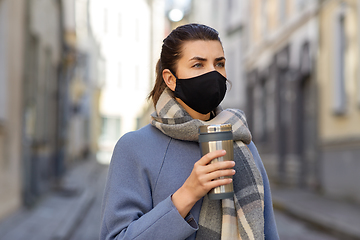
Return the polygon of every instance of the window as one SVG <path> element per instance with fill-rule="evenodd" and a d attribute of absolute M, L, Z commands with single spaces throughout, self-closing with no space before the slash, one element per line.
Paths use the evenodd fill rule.
<path fill-rule="evenodd" d="M 101 131 L 100 140 L 103 141 L 115 141 L 118 139 L 119 139 L 121 132 L 121 121 L 120 117 L 114 117 L 102 116 L 101 122 Z"/>
<path fill-rule="evenodd" d="M 50 50 L 39 47 L 39 53 L 40 69 L 38 78 L 36 80 L 37 90 L 35 95 L 36 99 L 36 137 L 38 141 L 45 141 L 49 140 L 50 123 L 49 110 L 50 99 L 50 95 L 49 91 L 50 85 L 53 79 L 50 79 L 51 69 L 50 61 L 51 57 L 51 53 Z"/>
<path fill-rule="evenodd" d="M 306 5 L 306 0 L 297 0 L 296 3 L 297 11 L 301 12 L 301 11 L 305 9 Z"/>
<path fill-rule="evenodd" d="M 107 9 L 104 9 L 103 22 L 103 27 L 104 33 L 107 33 L 108 29 L 108 20 L 107 22 L 108 18 L 108 13 Z"/>
<path fill-rule="evenodd" d="M 122 35 L 122 24 L 121 13 L 119 13 L 118 16 L 118 37 L 121 37 Z"/>
<path fill-rule="evenodd" d="M 345 114 L 346 110 L 346 98 L 345 85 L 346 77 L 345 79 L 346 57 L 346 46 L 347 42 L 346 35 L 346 21 L 343 7 L 339 12 L 336 13 L 335 17 L 334 40 L 335 45 L 334 62 L 334 82 L 333 89 L 334 93 L 333 106 L 333 110 L 335 114 L 340 115 Z"/>
<path fill-rule="evenodd" d="M 259 81 L 255 86 L 254 91 L 254 136 L 257 140 L 262 141 L 263 141 L 265 137 L 266 125 L 266 103 L 266 91 L 265 86 L 263 81 Z"/>
<path fill-rule="evenodd" d="M 286 21 L 287 13 L 286 15 L 287 9 L 287 0 L 278 0 L 279 8 L 279 22 L 280 24 L 284 24 Z"/>
<path fill-rule="evenodd" d="M 263 38 L 265 38 L 267 36 L 268 24 L 268 16 L 269 18 L 268 11 L 268 5 L 267 0 L 263 0 L 261 6 L 261 30 Z"/>
<path fill-rule="evenodd" d="M 139 41 L 139 19 L 136 19 L 135 22 L 135 35 L 134 38 L 135 36 L 135 41 Z"/>
<path fill-rule="evenodd" d="M 99 59 L 98 62 L 98 82 L 100 85 L 104 85 L 106 82 L 106 61 L 103 59 Z"/>
<path fill-rule="evenodd" d="M 6 53 L 6 39 L 7 33 L 6 35 L 7 22 L 6 20 L 7 16 L 5 7 L 1 6 L 3 7 L 0 7 L 0 56 L 0 122 L 6 120 L 6 113 L 7 109 L 6 108 L 8 94 L 7 96 L 7 75 L 6 58 L 7 54 Z"/>
<path fill-rule="evenodd" d="M 135 84 L 135 89 L 139 89 L 140 87 L 140 83 L 139 74 L 140 76 L 139 71 L 139 66 L 135 66 L 134 78 Z"/>
<path fill-rule="evenodd" d="M 122 86 L 122 66 L 120 62 L 118 65 L 118 72 L 117 70 L 118 74 L 118 80 L 117 85 L 120 89 Z"/>

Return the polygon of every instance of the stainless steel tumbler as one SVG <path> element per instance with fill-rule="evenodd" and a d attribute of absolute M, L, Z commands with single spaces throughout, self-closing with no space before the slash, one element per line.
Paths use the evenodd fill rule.
<path fill-rule="evenodd" d="M 232 124 L 221 124 L 219 125 L 205 125 L 199 127 L 199 140 L 201 152 L 202 156 L 210 152 L 217 150 L 226 150 L 226 155 L 212 160 L 211 163 L 222 161 L 231 161 L 234 159 L 233 146 Z M 220 186 L 213 189 L 209 191 L 208 196 L 210 200 L 216 200 L 228 198 L 232 198 L 234 193 L 233 192 L 233 184 L 232 182 L 229 184 Z M 232 176 L 221 177 L 224 178 L 232 178 Z"/>

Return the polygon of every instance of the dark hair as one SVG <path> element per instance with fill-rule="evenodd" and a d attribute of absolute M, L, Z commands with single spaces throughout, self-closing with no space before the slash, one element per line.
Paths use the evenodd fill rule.
<path fill-rule="evenodd" d="M 173 30 L 163 41 L 163 43 L 160 58 L 156 65 L 156 77 L 155 84 L 153 90 L 149 93 L 148 99 L 152 99 L 154 106 L 155 107 L 160 96 L 164 90 L 167 86 L 163 79 L 162 75 L 163 69 L 168 69 L 174 73 L 176 73 L 177 64 L 178 60 L 182 57 L 182 48 L 184 43 L 188 41 L 201 40 L 209 41 L 214 40 L 221 42 L 219 37 L 219 33 L 214 29 L 208 26 L 200 24 L 195 24 L 193 23 L 180 26 Z"/>

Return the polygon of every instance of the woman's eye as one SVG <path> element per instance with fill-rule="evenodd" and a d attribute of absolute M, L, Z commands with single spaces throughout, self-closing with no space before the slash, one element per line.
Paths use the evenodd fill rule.
<path fill-rule="evenodd" d="M 202 67 L 202 64 L 201 63 L 197 63 L 193 65 L 193 67 L 198 68 Z"/>
<path fill-rule="evenodd" d="M 225 63 L 223 62 L 219 62 L 215 65 L 218 67 L 222 67 L 221 68 L 225 67 Z"/>

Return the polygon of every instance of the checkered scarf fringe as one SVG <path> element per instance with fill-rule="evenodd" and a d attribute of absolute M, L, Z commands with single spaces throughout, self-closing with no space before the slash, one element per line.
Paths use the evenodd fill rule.
<path fill-rule="evenodd" d="M 235 168 L 236 172 L 233 178 L 234 190 L 234 199 L 214 200 L 209 200 L 207 196 L 204 197 L 200 213 L 199 222 L 199 228 L 195 239 L 208 240 L 260 239 L 264 239 L 264 189 L 261 175 L 255 164 L 252 154 L 247 146 L 251 141 L 251 135 L 243 112 L 235 109 L 227 109 L 223 111 L 220 106 L 216 110 L 216 117 L 209 121 L 202 121 L 197 119 L 193 119 L 177 102 L 173 97 L 172 91 L 167 88 L 160 97 L 156 106 L 156 110 L 152 115 L 152 125 L 154 126 L 170 137 L 177 139 L 189 141 L 198 141 L 198 127 L 202 125 L 231 123 L 233 127 Z"/>

